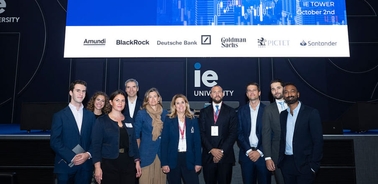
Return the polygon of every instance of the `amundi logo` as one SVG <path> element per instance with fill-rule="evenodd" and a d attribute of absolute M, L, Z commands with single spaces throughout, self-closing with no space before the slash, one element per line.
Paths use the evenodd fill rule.
<path fill-rule="evenodd" d="M 0 14 L 4 12 L 5 12 L 6 4 L 5 0 L 0 0 Z"/>

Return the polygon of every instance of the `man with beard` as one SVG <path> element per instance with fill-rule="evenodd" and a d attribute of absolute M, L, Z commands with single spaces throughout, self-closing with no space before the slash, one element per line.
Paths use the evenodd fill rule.
<path fill-rule="evenodd" d="M 271 174 L 267 168 L 265 163 L 264 156 L 264 151 L 261 139 L 262 139 L 261 131 L 262 129 L 262 117 L 265 105 L 260 102 L 260 98 L 261 92 L 258 83 L 251 83 L 247 85 L 246 94 L 249 100 L 249 103 L 240 107 L 238 111 L 238 144 L 240 148 L 239 155 L 239 160 L 241 167 L 242 173 L 243 183 L 249 184 L 256 183 L 257 180 L 259 184 L 271 184 Z"/>
<path fill-rule="evenodd" d="M 235 163 L 235 159 L 233 146 L 237 137 L 237 116 L 235 110 L 222 102 L 223 97 L 224 95 L 221 86 L 217 85 L 211 88 L 210 96 L 213 104 L 205 108 L 201 109 L 199 117 L 199 123 L 202 146 L 202 160 L 204 180 L 206 184 L 230 184 L 232 176 L 232 168 Z"/>
<path fill-rule="evenodd" d="M 280 169 L 276 167 L 278 159 L 281 131 L 279 117 L 281 112 L 287 109 L 287 105 L 284 101 L 283 96 L 283 82 L 277 79 L 276 80 L 272 80 L 270 85 L 271 89 L 271 93 L 275 101 L 265 107 L 262 119 L 262 142 L 264 150 L 264 154 L 266 163 L 267 170 L 274 172 L 275 180 L 277 184 L 284 184 L 284 180 Z"/>
<path fill-rule="evenodd" d="M 287 83 L 284 87 L 284 99 L 289 108 L 280 114 L 281 128 L 281 136 L 279 158 L 278 163 L 278 167 L 281 168 L 285 183 L 290 184 L 309 184 L 314 183 L 316 173 L 317 173 L 320 167 L 320 162 L 322 158 L 322 154 L 323 140 L 321 119 L 319 113 L 316 109 L 310 107 L 302 104 L 298 99 L 300 95 L 296 87 L 293 83 Z"/>

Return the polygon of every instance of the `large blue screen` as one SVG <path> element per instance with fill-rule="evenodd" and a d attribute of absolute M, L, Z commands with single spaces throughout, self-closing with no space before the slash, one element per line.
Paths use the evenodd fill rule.
<path fill-rule="evenodd" d="M 147 0 L 106 0 L 68 0 L 65 57 L 349 57 L 349 50 L 345 0 Z M 94 44 L 98 47 L 87 47 Z M 167 48 L 172 50 L 168 53 Z"/>

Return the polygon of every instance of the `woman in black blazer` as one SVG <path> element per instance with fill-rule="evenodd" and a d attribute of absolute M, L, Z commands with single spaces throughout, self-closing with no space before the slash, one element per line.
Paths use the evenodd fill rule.
<path fill-rule="evenodd" d="M 141 170 L 139 157 L 139 153 L 133 127 L 131 123 L 124 122 L 125 118 L 122 112 L 125 106 L 126 94 L 121 90 L 117 90 L 110 95 L 110 99 L 109 101 L 112 107 L 111 112 L 107 115 L 102 116 L 98 118 L 93 128 L 92 137 L 93 154 L 92 156 L 95 169 L 95 179 L 100 184 L 112 184 L 131 183 L 135 183 L 135 178 L 141 176 Z"/>

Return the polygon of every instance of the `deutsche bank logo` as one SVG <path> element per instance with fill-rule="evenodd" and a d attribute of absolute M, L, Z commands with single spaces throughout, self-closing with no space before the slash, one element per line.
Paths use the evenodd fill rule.
<path fill-rule="evenodd" d="M 194 87 L 201 87 L 201 83 L 208 87 L 212 87 L 216 85 L 218 83 L 216 82 L 218 79 L 218 75 L 215 71 L 211 70 L 207 70 L 201 74 L 201 64 L 197 62 L 197 63 L 194 64 L 194 69 L 195 67 L 194 74 Z"/>
<path fill-rule="evenodd" d="M 211 45 L 211 35 L 201 35 L 201 44 L 204 45 Z"/>
<path fill-rule="evenodd" d="M 5 12 L 6 4 L 5 0 L 0 0 L 0 14 L 4 12 Z"/>

